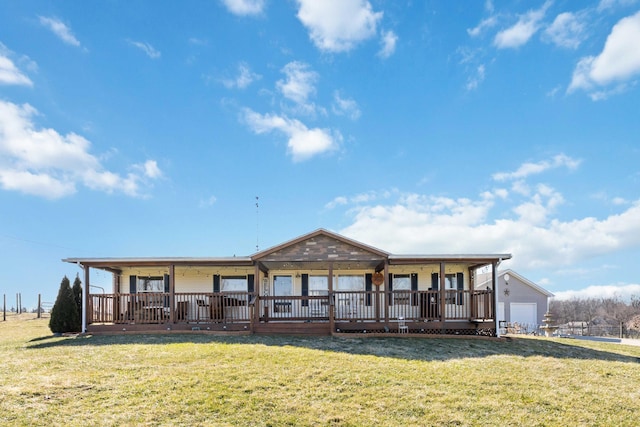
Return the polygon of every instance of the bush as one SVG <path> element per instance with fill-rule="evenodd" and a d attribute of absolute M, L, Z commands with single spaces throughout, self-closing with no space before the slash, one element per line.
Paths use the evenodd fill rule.
<path fill-rule="evenodd" d="M 49 324 L 50 329 L 54 333 L 77 332 L 81 332 L 81 323 L 73 293 L 69 280 L 65 275 L 61 283 L 57 298 L 51 312 L 51 316 Z"/>

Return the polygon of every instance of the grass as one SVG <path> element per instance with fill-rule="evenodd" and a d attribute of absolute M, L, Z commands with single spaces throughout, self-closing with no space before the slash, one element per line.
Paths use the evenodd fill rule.
<path fill-rule="evenodd" d="M 83 425 L 191 425 L 249 426 L 312 425 L 316 426 L 471 425 L 507 426 L 637 425 L 640 413 L 640 347 L 561 339 L 519 338 L 508 341 L 457 339 L 354 338 L 185 335 L 144 335 L 53 337 L 47 327 L 48 319 L 33 319 L 34 315 L 13 316 L 0 323 L 0 425 Z"/>

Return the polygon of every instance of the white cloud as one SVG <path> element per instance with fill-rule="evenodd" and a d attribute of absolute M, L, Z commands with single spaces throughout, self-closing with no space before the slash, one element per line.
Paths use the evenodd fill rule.
<path fill-rule="evenodd" d="M 222 0 L 223 3 L 230 13 L 241 16 L 256 15 L 260 15 L 264 11 L 265 5 L 265 0 Z"/>
<path fill-rule="evenodd" d="M 341 136 L 338 132 L 331 132 L 330 130 L 317 128 L 309 129 L 300 121 L 283 116 L 268 114 L 262 115 L 249 109 L 245 109 L 243 119 L 252 130 L 257 134 L 268 133 L 274 131 L 278 131 L 285 134 L 289 138 L 287 143 L 288 152 L 292 157 L 293 161 L 296 162 L 307 160 L 314 156 L 337 149 Z"/>
<path fill-rule="evenodd" d="M 394 190 L 372 191 L 367 192 L 363 193 L 360 193 L 350 197 L 343 196 L 339 196 L 335 198 L 331 201 L 325 204 L 325 209 L 329 210 L 341 206 L 351 204 L 360 205 L 382 199 L 388 199 L 393 194 L 397 193 L 397 190 L 393 189 Z"/>
<path fill-rule="evenodd" d="M 485 19 L 484 19 L 475 27 L 471 29 L 467 29 L 467 33 L 472 37 L 476 37 L 480 35 L 484 30 L 494 27 L 497 23 L 497 19 L 495 16 L 491 16 Z"/>
<path fill-rule="evenodd" d="M 136 41 L 128 40 L 128 43 L 133 46 L 143 51 L 149 58 L 153 59 L 157 59 L 161 57 L 161 52 L 157 50 L 151 45 L 149 43 Z"/>
<path fill-rule="evenodd" d="M 150 178 L 154 179 L 158 178 L 162 176 L 162 173 L 155 160 L 148 160 L 143 164 L 144 174 L 144 175 Z"/>
<path fill-rule="evenodd" d="M 576 15 L 570 12 L 558 14 L 551 25 L 544 30 L 544 38 L 561 47 L 576 49 L 584 39 L 584 34 L 585 26 Z"/>
<path fill-rule="evenodd" d="M 310 38 L 320 50 L 331 52 L 345 52 L 351 50 L 359 43 L 376 35 L 378 22 L 382 19 L 383 12 L 373 12 L 371 4 L 366 0 L 298 0 L 299 10 L 297 16 L 310 33 Z"/>
<path fill-rule="evenodd" d="M 583 289 L 577 290 L 560 291 L 554 292 L 554 300 L 588 299 L 593 298 L 601 299 L 602 298 L 617 298 L 628 301 L 633 296 L 640 296 L 640 284 L 620 284 L 616 285 L 593 285 Z"/>
<path fill-rule="evenodd" d="M 334 91 L 334 102 L 332 108 L 334 114 L 342 116 L 346 116 L 353 120 L 357 120 L 361 116 L 361 112 L 356 101 L 350 98 L 343 98 L 339 91 Z"/>
<path fill-rule="evenodd" d="M 0 185 L 4 190 L 19 191 L 24 193 L 51 199 L 55 199 L 67 196 L 73 194 L 76 190 L 73 182 L 57 179 L 46 173 L 35 173 L 25 170 L 16 170 L 0 168 Z"/>
<path fill-rule="evenodd" d="M 553 88 L 549 90 L 546 94 L 547 97 L 554 98 L 560 91 L 562 86 L 558 85 Z"/>
<path fill-rule="evenodd" d="M 485 10 L 490 13 L 491 13 L 494 11 L 494 7 L 493 2 L 492 0 L 486 0 L 485 5 Z"/>
<path fill-rule="evenodd" d="M 342 196 L 338 196 L 331 201 L 326 204 L 325 205 L 325 209 L 333 209 L 338 206 L 342 205 L 346 205 L 348 203 L 348 199 L 346 197 Z"/>
<path fill-rule="evenodd" d="M 285 65 L 281 71 L 286 75 L 286 80 L 277 80 L 276 86 L 285 98 L 291 100 L 300 105 L 305 105 L 311 95 L 315 94 L 316 90 L 315 85 L 319 77 L 317 73 L 311 70 L 308 64 L 298 61 L 294 61 Z"/>
<path fill-rule="evenodd" d="M 16 85 L 33 86 L 33 82 L 26 75 L 21 72 L 10 57 L 12 53 L 5 45 L 0 42 L 0 85 Z"/>
<path fill-rule="evenodd" d="M 206 199 L 201 199 L 199 205 L 201 208 L 208 207 L 213 205 L 217 202 L 217 198 L 215 196 L 211 196 Z"/>
<path fill-rule="evenodd" d="M 573 73 L 572 80 L 567 90 L 570 93 L 577 89 L 581 89 L 591 92 L 593 99 L 600 99 L 610 94 L 620 92 L 625 89 L 624 83 L 640 73 L 640 50 L 639 46 L 640 34 L 640 11 L 633 15 L 622 19 L 615 24 L 605 43 L 603 50 L 598 56 L 588 56 L 580 59 Z M 623 85 L 604 91 L 598 89 L 616 83 Z"/>
<path fill-rule="evenodd" d="M 606 10 L 613 9 L 618 6 L 624 7 L 634 5 L 639 0 L 601 0 L 597 7 L 597 12 L 602 12 Z"/>
<path fill-rule="evenodd" d="M 552 2 L 548 1 L 539 9 L 530 11 L 525 14 L 520 16 L 518 22 L 511 27 L 501 31 L 494 37 L 494 45 L 498 48 L 516 48 L 526 44 L 533 35 L 537 32 L 540 27 L 540 21 L 544 18 L 546 11 L 550 6 Z"/>
<path fill-rule="evenodd" d="M 527 162 L 523 164 L 514 172 L 499 172 L 492 175 L 492 178 L 497 181 L 513 180 L 517 180 L 528 177 L 528 176 L 541 173 L 547 170 L 561 167 L 565 167 L 570 170 L 575 170 L 580 165 L 581 161 L 559 153 L 550 160 L 546 160 L 536 163 Z"/>
<path fill-rule="evenodd" d="M 326 208 L 342 207 L 352 219 L 351 224 L 339 232 L 345 235 L 397 253 L 512 253 L 514 258 L 506 264 L 512 269 L 529 269 L 569 266 L 597 257 L 640 246 L 640 200 L 617 206 L 620 211 L 603 218 L 587 217 L 568 219 L 558 219 L 556 212 L 565 202 L 564 196 L 556 189 L 540 183 L 529 186 L 517 180 L 513 184 L 522 187 L 517 191 L 509 192 L 502 188 L 482 192 L 474 198 L 455 198 L 413 193 L 390 193 L 390 197 L 383 201 L 364 193 L 364 197 L 350 197 L 343 195 L 328 204 Z M 575 168 L 578 162 L 561 154 L 550 161 L 519 168 L 519 173 L 513 174 L 522 178 L 559 166 Z"/>
<path fill-rule="evenodd" d="M 600 1 L 597 7 L 597 10 L 600 12 L 604 10 L 612 8 L 615 5 L 616 1 L 617 0 L 600 0 Z"/>
<path fill-rule="evenodd" d="M 625 199 L 621 197 L 614 197 L 611 202 L 615 205 L 624 205 L 628 204 L 628 201 Z"/>
<path fill-rule="evenodd" d="M 161 172 L 155 161 L 150 160 L 142 165 L 134 165 L 131 169 L 143 171 L 139 173 L 131 172 L 124 177 L 104 169 L 99 159 L 89 152 L 91 146 L 90 142 L 81 136 L 74 133 L 63 135 L 51 128 L 37 129 L 32 118 L 38 114 L 34 108 L 27 104 L 19 105 L 0 100 L 0 186 L 6 190 L 12 190 L 52 199 L 63 197 L 75 193 L 77 184 L 82 184 L 89 188 L 109 192 L 120 192 L 132 196 L 140 196 L 143 183 L 161 176 Z"/>
<path fill-rule="evenodd" d="M 464 199 L 454 199 L 416 194 L 408 194 L 393 202 L 386 204 L 372 204 L 349 209 L 353 214 L 353 223 L 339 232 L 345 235 L 397 253 L 512 253 L 514 257 L 508 264 L 510 268 L 521 269 L 545 268 L 572 264 L 596 256 L 613 253 L 627 248 L 640 246 L 640 200 L 624 211 L 600 220 L 592 217 L 564 221 L 553 218 L 531 222 L 531 217 L 519 216 L 514 218 L 490 219 L 490 214 L 494 205 L 494 199 L 481 194 L 476 200 Z"/>
<path fill-rule="evenodd" d="M 511 189 L 514 193 L 519 194 L 524 196 L 528 196 L 531 194 L 531 190 L 529 186 L 529 185 L 526 184 L 524 180 L 518 179 L 512 183 Z"/>
<path fill-rule="evenodd" d="M 395 51 L 397 41 L 399 37 L 392 31 L 386 31 L 382 33 L 381 44 L 383 45 L 378 53 L 378 56 L 384 59 L 389 58 Z"/>
<path fill-rule="evenodd" d="M 208 44 L 208 40 L 206 39 L 195 37 L 191 37 L 188 39 L 188 43 L 191 45 L 196 46 L 207 46 Z"/>
<path fill-rule="evenodd" d="M 562 195 L 550 187 L 541 184 L 537 186 L 537 192 L 527 201 L 513 208 L 513 210 L 517 215 L 520 222 L 535 225 L 545 224 L 550 214 L 553 213 L 556 207 L 564 202 Z"/>
<path fill-rule="evenodd" d="M 230 89 L 235 88 L 243 89 L 247 87 L 255 81 L 261 79 L 262 76 L 256 73 L 252 72 L 248 65 L 245 63 L 240 63 L 238 67 L 238 73 L 236 77 L 232 79 L 223 79 L 222 82 L 224 86 Z"/>
<path fill-rule="evenodd" d="M 55 18 L 39 16 L 40 24 L 44 26 L 50 30 L 58 37 L 64 42 L 68 44 L 73 46 L 80 47 L 80 43 L 73 34 L 70 28 L 65 24 L 61 21 Z"/>
<path fill-rule="evenodd" d="M 475 90 L 478 86 L 485 78 L 485 68 L 484 64 L 480 64 L 476 69 L 474 74 L 469 77 L 467 81 L 466 89 L 470 91 Z"/>

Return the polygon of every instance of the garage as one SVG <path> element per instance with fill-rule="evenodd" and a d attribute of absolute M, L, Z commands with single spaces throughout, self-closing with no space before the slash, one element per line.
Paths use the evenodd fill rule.
<path fill-rule="evenodd" d="M 537 325 L 537 303 L 510 303 L 510 323 L 518 323 L 521 325 Z"/>

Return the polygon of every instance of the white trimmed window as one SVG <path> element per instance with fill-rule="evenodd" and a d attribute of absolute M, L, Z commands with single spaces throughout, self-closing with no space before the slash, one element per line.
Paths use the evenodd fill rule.
<path fill-rule="evenodd" d="M 223 292 L 247 292 L 248 288 L 248 282 L 246 276 L 221 276 L 220 291 Z"/>
<path fill-rule="evenodd" d="M 146 292 L 151 293 L 159 293 L 164 292 L 164 277 L 148 276 L 150 277 L 137 277 L 137 292 L 142 293 Z"/>

